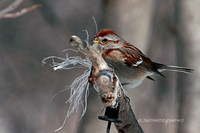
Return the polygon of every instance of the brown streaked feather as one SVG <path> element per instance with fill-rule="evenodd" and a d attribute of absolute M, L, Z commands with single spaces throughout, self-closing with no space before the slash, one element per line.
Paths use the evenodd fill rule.
<path fill-rule="evenodd" d="M 127 43 L 125 41 L 125 43 L 122 48 L 129 49 L 133 50 L 139 54 L 144 55 L 139 49 L 132 45 L 133 44 Z"/>
<path fill-rule="evenodd" d="M 109 49 L 105 51 L 104 51 L 102 55 L 103 57 L 104 58 L 109 59 L 107 58 L 111 58 L 116 61 L 123 62 L 129 66 L 129 67 L 136 66 L 137 62 L 141 61 L 141 56 L 138 54 L 133 53 L 133 51 L 131 51 L 127 49 L 128 50 L 114 49 Z"/>
<path fill-rule="evenodd" d="M 125 64 L 127 64 L 129 66 L 135 66 L 139 65 L 138 62 L 142 62 L 140 64 L 144 63 L 143 62 L 143 59 L 144 55 L 141 51 L 132 45 L 128 43 L 126 45 L 125 44 L 121 50 L 120 48 L 120 51 L 123 55 L 125 59 Z"/>

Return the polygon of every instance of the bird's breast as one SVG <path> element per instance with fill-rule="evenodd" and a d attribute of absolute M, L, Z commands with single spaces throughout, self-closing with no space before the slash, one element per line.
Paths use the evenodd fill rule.
<path fill-rule="evenodd" d="M 126 68 L 126 70 L 122 68 L 121 70 L 117 69 L 115 69 L 115 71 L 120 81 L 123 85 L 124 88 L 127 89 L 131 89 L 136 87 L 140 85 L 146 77 L 152 75 L 152 74 L 145 71 L 143 71 L 137 68 L 131 67 L 131 70 L 130 68 Z"/>
<path fill-rule="evenodd" d="M 103 51 L 102 57 L 107 61 L 111 63 L 112 61 L 112 63 L 116 62 L 123 63 L 124 59 L 124 58 L 120 51 L 119 51 L 115 49 L 110 49 L 106 50 L 104 53 Z"/>

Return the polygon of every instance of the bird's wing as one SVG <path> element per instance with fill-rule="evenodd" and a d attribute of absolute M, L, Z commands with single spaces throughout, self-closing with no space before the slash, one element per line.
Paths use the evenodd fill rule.
<path fill-rule="evenodd" d="M 136 67 L 141 64 L 143 63 L 143 54 L 140 50 L 133 46 L 133 45 L 130 44 L 125 46 L 124 47 L 123 49 L 119 49 L 120 51 L 123 55 L 125 63 L 126 64 L 131 67 L 131 66 L 135 66 Z"/>

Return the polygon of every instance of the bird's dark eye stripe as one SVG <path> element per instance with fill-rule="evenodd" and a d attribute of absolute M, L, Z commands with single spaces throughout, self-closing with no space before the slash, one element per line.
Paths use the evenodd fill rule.
<path fill-rule="evenodd" d="M 113 41 L 114 44 L 118 44 L 119 40 L 115 40 L 117 41 Z"/>

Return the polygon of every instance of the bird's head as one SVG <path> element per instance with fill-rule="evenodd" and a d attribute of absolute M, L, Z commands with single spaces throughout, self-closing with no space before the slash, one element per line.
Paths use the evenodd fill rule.
<path fill-rule="evenodd" d="M 96 34 L 94 39 L 93 42 L 94 43 L 98 44 L 103 48 L 108 49 L 113 48 L 113 49 L 122 47 L 125 41 L 114 32 L 112 30 L 108 29 L 103 29 L 101 30 Z"/>

